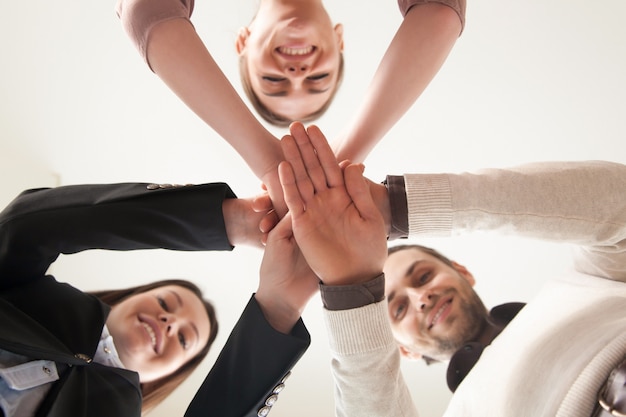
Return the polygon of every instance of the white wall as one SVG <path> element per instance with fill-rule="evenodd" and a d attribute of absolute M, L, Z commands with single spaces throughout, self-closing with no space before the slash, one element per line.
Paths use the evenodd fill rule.
<path fill-rule="evenodd" d="M 626 1 L 587 2 L 566 0 L 512 2 L 499 0 L 469 0 L 466 28 L 450 58 L 422 98 L 368 158 L 366 175 L 380 181 L 386 173 L 457 171 L 503 166 L 537 160 L 604 159 L 626 163 L 626 26 Z M 2 197 L 18 189 L 55 183 L 50 173 L 59 173 L 61 184 L 122 181 L 187 182 L 227 181 L 241 197 L 256 194 L 260 184 L 234 152 L 177 100 L 145 66 L 125 36 L 113 11 L 114 2 L 5 1 L 0 28 L 0 157 Z M 233 253 L 170 253 L 163 251 L 124 253 L 91 252 L 61 258 L 55 265 L 55 274 L 85 289 L 115 286 L 173 276 L 190 278 L 201 285 L 216 303 L 223 328 L 215 348 L 198 373 L 183 385 L 153 416 L 181 416 L 256 285 L 261 252 L 240 247 Z M 424 241 L 471 268 L 478 280 L 477 289 L 489 305 L 514 300 L 528 301 L 543 279 L 569 267 L 566 248 L 531 241 L 487 236 Z M 344 23 L 346 35 L 346 78 L 332 108 L 317 124 L 332 138 L 337 135 L 361 96 L 401 17 L 393 1 L 352 1 L 325 2 L 335 20 Z M 314 299 L 303 316 L 313 337 L 312 346 L 296 368 L 272 413 L 273 417 L 333 415 L 332 383 L 328 367 L 328 352 L 318 299 Z M 197 1 L 194 24 L 233 83 L 239 88 L 233 44 L 238 27 L 247 23 L 255 8 L 251 0 Z M 402 367 L 423 417 L 440 416 L 448 397 L 443 367 L 406 363 Z"/>

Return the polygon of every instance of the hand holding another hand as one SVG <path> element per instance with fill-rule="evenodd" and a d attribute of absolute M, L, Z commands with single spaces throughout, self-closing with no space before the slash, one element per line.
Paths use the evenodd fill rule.
<path fill-rule="evenodd" d="M 318 128 L 312 126 L 305 130 L 301 123 L 293 123 L 290 129 L 291 134 L 284 137 L 281 142 L 286 161 L 279 165 L 279 173 L 285 199 L 291 216 L 294 236 L 311 269 L 328 285 L 353 284 L 369 280 L 381 273 L 387 252 L 385 223 L 371 196 L 368 184 L 362 175 L 362 165 L 349 165 L 342 171 L 324 136 Z"/>

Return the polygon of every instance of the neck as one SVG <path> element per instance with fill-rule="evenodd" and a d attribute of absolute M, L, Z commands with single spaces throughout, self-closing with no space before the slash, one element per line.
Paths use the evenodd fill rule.
<path fill-rule="evenodd" d="M 484 347 L 488 345 L 501 333 L 505 326 L 505 324 L 500 323 L 496 323 L 488 314 L 484 321 L 480 331 L 474 339 L 474 341 L 481 343 Z"/>

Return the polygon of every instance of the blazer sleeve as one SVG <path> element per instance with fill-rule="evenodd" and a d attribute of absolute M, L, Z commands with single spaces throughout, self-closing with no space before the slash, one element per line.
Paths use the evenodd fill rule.
<path fill-rule="evenodd" d="M 186 412 L 184 417 L 255 417 L 259 415 L 266 416 L 284 387 L 285 381 L 292 368 L 304 353 L 310 344 L 310 335 L 300 319 L 290 334 L 284 334 L 274 330 L 266 320 L 254 296 L 250 300 L 230 335 L 216 362 L 205 379 Z"/>
<path fill-rule="evenodd" d="M 59 254 L 69 254 L 91 249 L 128 250 L 158 248 L 189 251 L 204 250 L 232 250 L 232 245 L 228 241 L 222 213 L 222 203 L 225 198 L 235 198 L 234 194 L 226 184 L 220 183 L 178 187 L 139 183 L 123 183 L 104 185 L 81 185 L 29 190 L 22 193 L 0 213 L 0 288 L 14 285 L 44 275 L 51 263 L 55 261 Z"/>

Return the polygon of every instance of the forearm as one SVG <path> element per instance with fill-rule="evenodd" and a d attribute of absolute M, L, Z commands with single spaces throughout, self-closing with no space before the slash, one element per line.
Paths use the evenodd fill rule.
<path fill-rule="evenodd" d="M 341 136 L 341 142 L 334 146 L 338 161 L 349 159 L 354 162 L 362 162 L 378 142 L 405 113 L 419 97 L 442 66 L 460 33 L 462 25 L 458 15 L 452 8 L 436 3 L 429 3 L 414 7 L 408 12 L 384 56 L 372 80 L 362 105 L 358 110 L 355 117 Z"/>
<path fill-rule="evenodd" d="M 405 417 L 418 416 L 414 405 L 400 369 L 400 356 L 388 322 L 386 302 L 382 301 L 359 308 L 339 311 L 324 310 L 324 316 L 329 338 L 332 358 L 332 371 L 335 383 L 336 416 L 343 417 L 364 415 L 392 417 L 399 416 Z"/>
<path fill-rule="evenodd" d="M 22 193 L 0 214 L 0 276 L 42 275 L 60 253 L 68 254 L 90 249 L 127 250 L 161 248 L 176 250 L 229 250 L 233 248 L 228 241 L 222 217 L 222 203 L 225 197 L 235 197 L 229 187 L 220 183 L 161 189 L 138 183 L 125 184 L 81 185 L 32 190 Z"/>
<path fill-rule="evenodd" d="M 185 417 L 204 417 L 208 416 L 237 417 L 256 415 L 266 404 L 267 398 L 282 388 L 282 382 L 309 346 L 310 336 L 302 321 L 296 323 L 290 334 L 284 334 L 273 329 L 264 317 L 254 296 L 249 302 L 232 331 L 216 361 L 185 413 Z"/>
<path fill-rule="evenodd" d="M 264 128 L 246 106 L 216 63 L 189 22 L 183 19 L 174 19 L 159 24 L 153 28 L 147 50 L 148 58 L 154 71 L 177 96 L 208 125 L 227 141 L 242 157 L 259 178 L 276 167 L 282 157 L 278 140 Z"/>
<path fill-rule="evenodd" d="M 300 309 L 294 307 L 278 293 L 265 291 L 261 287 L 254 296 L 265 318 L 272 328 L 281 333 L 285 334 L 289 334 L 295 325 L 300 319 L 304 306 Z"/>

